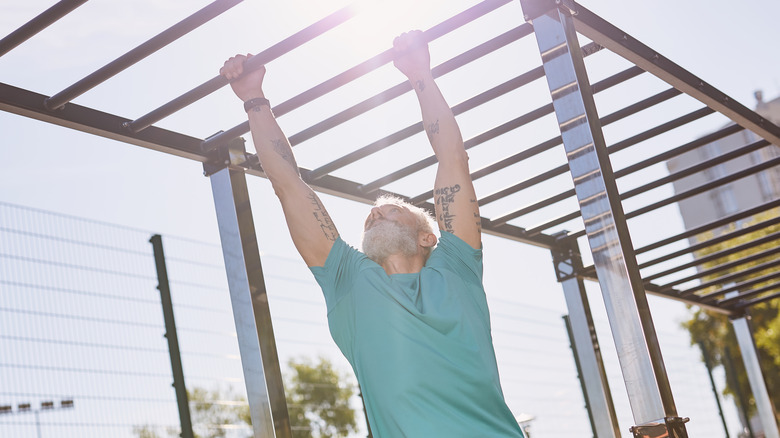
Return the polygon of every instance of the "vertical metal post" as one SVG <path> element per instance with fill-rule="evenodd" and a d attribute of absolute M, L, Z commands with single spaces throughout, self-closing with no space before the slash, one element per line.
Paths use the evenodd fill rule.
<path fill-rule="evenodd" d="M 574 5 L 565 0 L 520 0 L 527 20 L 532 22 L 571 172 L 613 335 L 636 426 L 631 428 L 635 437 L 688 437 L 684 425 L 687 420 L 678 417 L 634 252 L 605 144 L 572 17 Z"/>
<path fill-rule="evenodd" d="M 723 363 L 725 368 L 726 379 L 730 381 L 730 384 L 734 391 L 740 419 L 744 430 L 748 431 L 748 438 L 755 438 L 750 422 L 750 418 L 747 409 L 748 402 L 742 391 L 737 375 L 737 371 L 732 359 L 732 355 L 729 347 L 725 347 L 725 359 Z"/>
<path fill-rule="evenodd" d="M 244 171 L 224 168 L 210 175 L 230 293 L 248 399 L 255 438 L 291 438 L 291 429 L 265 285 L 246 181 Z M 241 149 L 243 149 L 243 139 L 238 139 Z"/>
<path fill-rule="evenodd" d="M 190 438 L 194 437 L 184 376 L 173 309 L 172 301 L 161 235 L 153 235 L 149 241 L 152 245 L 158 279 L 158 288 L 160 294 L 166 332 L 165 334 L 168 344 L 175 390 L 180 420 L 182 438 Z"/>
<path fill-rule="evenodd" d="M 777 422 L 775 418 L 773 405 L 768 393 L 761 369 L 758 355 L 750 327 L 749 316 L 745 314 L 740 317 L 731 320 L 741 352 L 750 385 L 756 405 L 758 415 L 766 438 L 780 438 Z"/>
<path fill-rule="evenodd" d="M 570 342 L 570 346 L 572 350 L 577 372 L 577 376 L 580 383 L 585 401 L 585 405 L 594 438 L 599 436 L 596 430 L 594 415 L 589 402 L 588 401 L 589 398 L 585 378 L 584 378 L 576 344 L 574 340 L 574 334 L 569 315 L 564 315 L 563 318 L 564 322 Z"/>
<path fill-rule="evenodd" d="M 576 275 L 578 270 L 582 268 L 582 263 L 576 240 L 559 239 L 563 249 L 557 251 L 553 249 L 553 258 L 557 277 L 563 288 L 569 314 L 565 319 L 571 329 L 569 333 L 575 358 L 583 387 L 583 391 L 592 425 L 594 436 L 601 438 L 620 438 L 619 428 L 599 345 L 583 281 Z"/>
<path fill-rule="evenodd" d="M 720 400 L 719 394 L 715 383 L 712 372 L 712 366 L 708 351 L 705 346 L 704 342 L 697 342 L 701 350 L 707 370 L 712 389 L 718 409 L 719 414 L 723 425 L 726 438 L 730 438 L 730 436 L 724 413 L 721 405 Z"/>

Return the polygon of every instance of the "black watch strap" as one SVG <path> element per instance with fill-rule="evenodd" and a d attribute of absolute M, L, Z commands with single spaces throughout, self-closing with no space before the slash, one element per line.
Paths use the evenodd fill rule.
<path fill-rule="evenodd" d="M 263 105 L 267 105 L 270 109 L 270 103 L 268 99 L 264 98 L 254 98 L 244 102 L 244 108 L 246 112 L 248 112 L 253 109 Z"/>

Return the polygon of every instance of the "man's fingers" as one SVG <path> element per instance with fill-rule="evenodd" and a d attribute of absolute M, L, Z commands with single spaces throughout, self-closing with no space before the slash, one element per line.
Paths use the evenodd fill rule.
<path fill-rule="evenodd" d="M 247 57 L 243 55 L 236 55 L 236 56 L 229 58 L 224 64 L 219 73 L 226 78 L 231 81 L 239 77 L 243 72 L 243 67 L 245 60 L 246 62 Z"/>

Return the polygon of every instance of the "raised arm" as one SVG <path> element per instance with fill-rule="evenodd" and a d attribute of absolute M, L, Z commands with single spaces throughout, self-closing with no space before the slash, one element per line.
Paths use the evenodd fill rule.
<path fill-rule="evenodd" d="M 481 221 L 476 197 L 468 166 L 468 156 L 465 150 L 459 127 L 451 110 L 434 80 L 430 67 L 430 57 L 427 45 L 422 40 L 422 31 L 411 31 L 400 36 L 394 40 L 395 59 L 394 64 L 410 81 L 416 93 L 421 109 L 424 128 L 438 161 L 438 167 L 434 187 L 435 213 L 440 229 L 451 232 L 476 249 L 481 247 Z"/>
<path fill-rule="evenodd" d="M 319 198 L 309 186 L 301 179 L 297 164 L 288 140 L 277 123 L 262 89 L 265 67 L 261 68 L 242 77 L 244 63 L 251 55 L 238 55 L 229 59 L 220 70 L 220 74 L 230 80 L 233 91 L 246 104 L 253 139 L 259 160 L 281 203 L 294 244 L 308 266 L 323 266 L 334 241 L 340 235 Z"/>

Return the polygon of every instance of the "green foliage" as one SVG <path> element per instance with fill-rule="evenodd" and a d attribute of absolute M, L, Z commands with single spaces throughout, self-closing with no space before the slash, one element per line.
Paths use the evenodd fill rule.
<path fill-rule="evenodd" d="M 294 438 L 324 438 L 347 437 L 349 433 L 357 431 L 355 411 L 349 405 L 350 400 L 355 394 L 355 388 L 353 384 L 349 383 L 347 378 L 339 373 L 327 359 L 319 358 L 318 364 L 306 359 L 299 361 L 292 360 L 288 363 L 291 373 L 285 383 L 287 396 L 289 414 Z"/>
<path fill-rule="evenodd" d="M 148 425 L 142 426 L 133 426 L 133 433 L 139 438 L 162 438 L 157 433 L 152 427 Z"/>
<path fill-rule="evenodd" d="M 195 438 L 222 438 L 226 437 L 229 429 L 235 425 L 248 425 L 249 409 L 245 399 L 234 392 L 232 388 L 222 390 L 218 388 L 210 391 L 206 389 L 196 387 L 188 392 L 194 434 Z"/>
<path fill-rule="evenodd" d="M 288 366 L 290 372 L 285 381 L 285 387 L 292 430 L 294 438 L 328 438 L 345 437 L 357 431 L 355 410 L 349 404 L 355 393 L 355 387 L 346 376 L 339 373 L 327 359 L 319 358 L 317 364 L 307 359 L 289 361 Z M 194 434 L 196 438 L 221 438 L 237 436 L 237 427 L 251 425 L 250 411 L 246 399 L 235 393 L 232 388 L 218 388 L 210 390 L 196 387 L 188 392 Z M 150 426 L 134 426 L 133 433 L 138 438 L 165 438 Z M 179 437 L 178 431 L 169 430 L 165 436 L 170 438 Z M 244 435 L 248 437 L 253 434 L 249 432 Z"/>
<path fill-rule="evenodd" d="M 713 366 L 722 365 L 729 366 L 728 353 L 735 368 L 738 384 L 744 394 L 750 394 L 749 387 L 740 352 L 731 323 L 725 315 L 697 308 L 693 313 L 691 319 L 681 324 L 690 332 L 692 344 L 702 343 L 708 352 Z M 771 398 L 775 406 L 780 406 L 780 298 L 752 306 L 749 310 L 754 339 L 757 347 L 764 378 Z M 696 253 L 697 257 L 715 253 L 739 245 L 750 242 L 767 235 L 780 231 L 780 225 L 774 225 L 712 246 Z M 776 247 L 777 241 L 765 244 L 703 264 L 702 269 L 707 269 Z M 753 262 L 741 265 L 734 269 L 720 271 L 703 278 L 704 282 L 776 259 L 777 256 L 770 256 Z M 754 217 L 752 221 L 742 225 L 745 227 L 777 216 L 780 212 L 777 209 Z M 734 283 L 739 283 L 768 274 L 778 268 L 774 267 L 736 279 Z M 728 380 L 724 393 L 735 395 L 734 380 Z M 698 240 L 704 241 L 715 237 L 712 232 L 699 236 Z M 698 293 L 705 295 L 718 292 L 714 286 Z M 755 409 L 755 402 L 750 398 L 747 410 L 752 414 Z M 752 288 L 759 288 L 771 282 L 756 283 Z M 725 233 L 736 230 L 736 226 L 732 225 Z"/>

